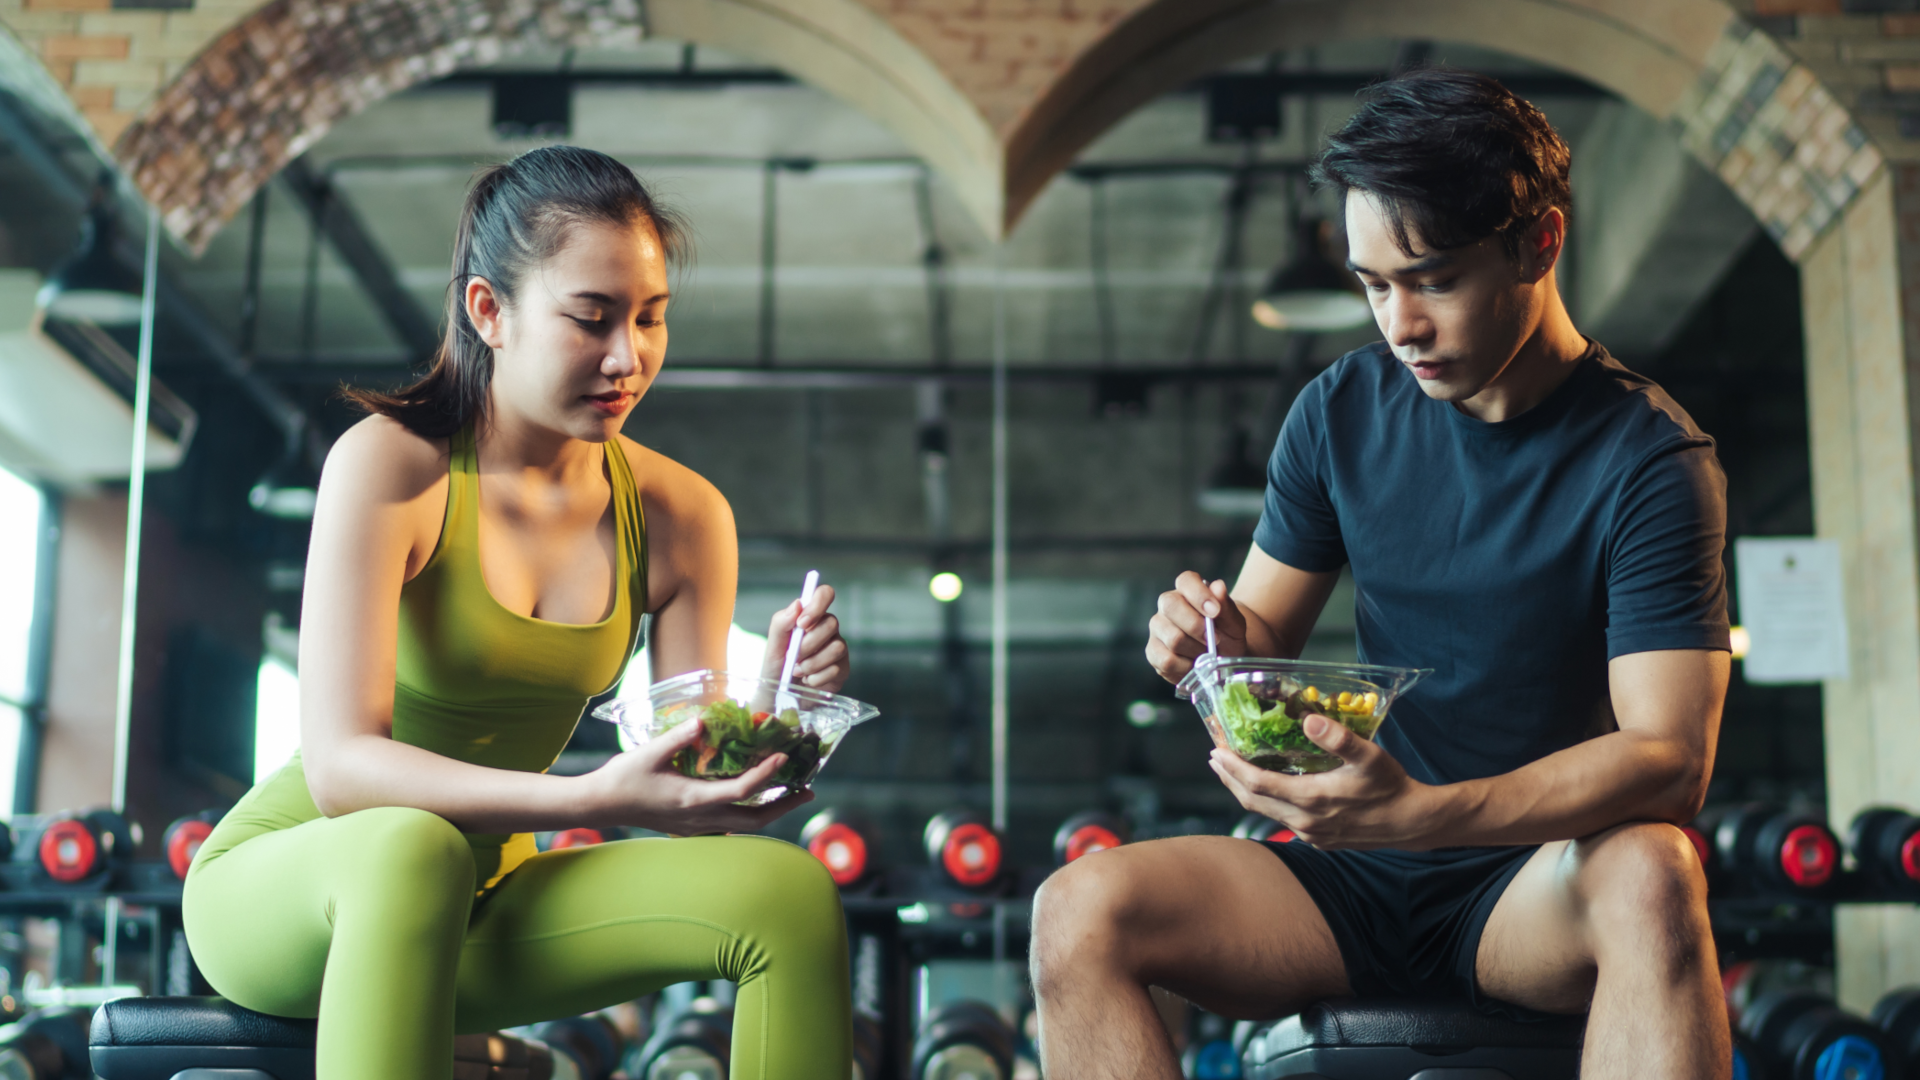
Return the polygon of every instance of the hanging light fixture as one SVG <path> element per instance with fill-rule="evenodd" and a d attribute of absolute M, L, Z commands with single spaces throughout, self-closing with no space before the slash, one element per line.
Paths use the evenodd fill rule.
<path fill-rule="evenodd" d="M 104 175 L 92 194 L 81 226 L 79 243 L 73 253 L 54 270 L 35 298 L 38 306 L 49 316 L 67 322 L 87 322 L 102 326 L 132 326 L 141 322 L 142 302 L 139 278 L 117 260 L 113 251 L 116 227 L 111 198 L 111 178 Z"/>
<path fill-rule="evenodd" d="M 1327 223 L 1304 216 L 1298 223 L 1293 254 L 1288 261 L 1275 271 L 1252 306 L 1252 318 L 1268 329 L 1312 332 L 1345 330 L 1363 326 L 1373 318 L 1371 308 L 1364 297 L 1356 293 L 1354 276 L 1327 257 L 1322 240 Z"/>
<path fill-rule="evenodd" d="M 1264 470 L 1250 458 L 1250 437 L 1245 429 L 1236 425 L 1229 433 L 1222 459 L 1210 475 L 1207 483 L 1198 496 L 1198 507 L 1205 513 L 1230 517 L 1258 517 L 1264 509 L 1267 482 Z"/>
<path fill-rule="evenodd" d="M 284 452 L 249 491 L 248 502 L 255 510 L 268 516 L 284 519 L 311 519 L 317 502 L 318 472 L 313 467 L 305 450 L 305 423 L 297 425 L 289 437 Z"/>

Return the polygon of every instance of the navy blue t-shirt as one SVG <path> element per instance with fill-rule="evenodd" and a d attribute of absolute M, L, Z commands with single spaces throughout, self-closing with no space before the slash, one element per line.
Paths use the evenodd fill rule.
<path fill-rule="evenodd" d="M 1313 573 L 1353 567 L 1359 656 L 1368 663 L 1435 669 L 1395 704 L 1377 739 L 1418 781 L 1445 783 L 1502 774 L 1610 729 L 1607 664 L 1613 658 L 1645 650 L 1729 649 L 1724 572 L 1725 482 L 1710 440 L 1656 384 L 1626 369 L 1596 344 L 1566 381 L 1539 405 L 1505 422 L 1485 423 L 1427 396 L 1382 342 L 1351 352 L 1311 382 L 1293 404 L 1270 461 L 1265 511 L 1253 539 L 1263 551 L 1284 564 Z"/>

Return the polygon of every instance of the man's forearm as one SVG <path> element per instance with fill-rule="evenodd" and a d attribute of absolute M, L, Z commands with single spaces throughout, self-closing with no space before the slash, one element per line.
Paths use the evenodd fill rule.
<path fill-rule="evenodd" d="M 1283 659 L 1298 659 L 1305 642 L 1289 642 L 1254 611 L 1243 605 L 1241 611 L 1245 622 L 1246 644 L 1246 655 L 1256 657 L 1269 657 Z"/>
<path fill-rule="evenodd" d="M 1583 837 L 1627 821 L 1665 821 L 1680 825 L 1696 815 L 1706 786 L 1708 762 L 1678 741 L 1636 731 L 1615 731 L 1559 752 L 1503 775 L 1435 787 L 1433 828 L 1417 847 L 1532 844 Z"/>

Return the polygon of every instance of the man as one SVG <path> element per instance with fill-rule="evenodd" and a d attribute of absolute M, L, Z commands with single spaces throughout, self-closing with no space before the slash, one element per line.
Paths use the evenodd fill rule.
<path fill-rule="evenodd" d="M 1558 294 L 1555 271 L 1571 213 L 1567 147 L 1537 110 L 1483 76 L 1423 70 L 1378 86 L 1316 164 L 1316 180 L 1343 193 L 1351 268 L 1364 284 L 1385 340 L 1347 355 L 1309 385 L 1292 408 L 1270 462 L 1266 510 L 1234 590 L 1186 572 L 1160 600 L 1146 655 L 1163 677 L 1179 680 L 1205 648 L 1205 618 L 1213 617 L 1222 655 L 1297 656 L 1345 564 L 1354 574 L 1360 654 L 1368 662 L 1436 669 L 1395 705 L 1375 744 L 1320 716 L 1305 720 L 1306 735 L 1345 763 L 1317 776 L 1271 774 L 1217 749 L 1210 764 L 1243 806 L 1284 823 L 1305 842 L 1265 845 L 1222 837 L 1188 837 L 1133 845 L 1077 862 L 1049 880 L 1036 901 L 1032 966 L 1048 1080 L 1179 1075 L 1146 988 L 1158 985 L 1228 1018 L 1274 1018 L 1334 995 L 1456 995 L 1484 1011 L 1521 1018 L 1590 1011 L 1582 1077 L 1726 1080 L 1731 1057 L 1699 862 L 1677 827 L 1698 813 L 1710 772 L 1729 667 L 1724 575 L 1724 483 L 1710 441 L 1666 394 L 1577 332 Z"/>

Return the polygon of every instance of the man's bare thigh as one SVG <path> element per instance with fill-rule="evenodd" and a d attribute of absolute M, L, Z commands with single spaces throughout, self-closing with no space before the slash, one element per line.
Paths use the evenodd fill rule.
<path fill-rule="evenodd" d="M 1476 974 L 1481 990 L 1500 1000 L 1547 1012 L 1576 1013 L 1586 1010 L 1594 989 L 1596 971 L 1583 916 L 1573 885 L 1574 863 L 1568 840 L 1543 845 L 1514 877 L 1493 910 L 1484 929 L 1476 956 Z"/>
<path fill-rule="evenodd" d="M 1126 940 L 1118 943 L 1127 967 L 1148 983 L 1168 989 L 1217 1014 L 1234 1019 L 1270 1018 L 1289 1014 L 1318 999 L 1350 994 L 1343 960 L 1330 928 L 1307 892 L 1280 858 L 1257 842 L 1222 837 L 1193 836 L 1129 845 L 1103 853 L 1084 867 L 1103 889 L 1115 890 L 1114 925 Z"/>

